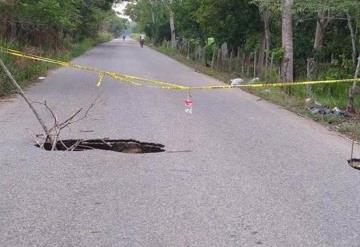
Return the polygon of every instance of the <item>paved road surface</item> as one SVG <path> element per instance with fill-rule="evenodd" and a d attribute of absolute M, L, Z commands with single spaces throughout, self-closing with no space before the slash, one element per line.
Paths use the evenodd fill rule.
<path fill-rule="evenodd" d="M 127 138 L 166 144 L 167 153 L 139 155 L 99 151 L 68 153 L 51 153 L 34 148 L 31 132 L 40 133 L 39 126 L 19 98 L 0 103 L 0 245 L 6 247 L 29 246 L 284 246 L 338 246 L 351 247 L 360 246 L 360 172 L 347 166 L 346 160 L 349 156 L 350 142 L 321 126 L 239 90 L 193 92 L 194 100 L 194 115 L 185 115 L 183 103 L 187 93 L 129 86 L 106 78 L 100 90 L 95 86 L 97 75 L 62 68 L 52 72 L 46 80 L 26 90 L 34 100 L 47 100 L 61 117 L 89 104 L 97 96 L 100 100 L 87 119 L 64 133 L 63 138 L 94 138 L 98 137 Z M 198 73 L 148 48 L 140 49 L 137 43 L 115 40 L 89 51 L 73 62 L 119 72 L 195 85 L 218 83 L 214 79 Z"/>

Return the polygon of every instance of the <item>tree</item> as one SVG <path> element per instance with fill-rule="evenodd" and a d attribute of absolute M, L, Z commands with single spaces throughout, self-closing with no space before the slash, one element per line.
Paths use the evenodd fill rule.
<path fill-rule="evenodd" d="M 330 24 L 337 20 L 351 20 L 358 17 L 359 15 L 360 2 L 352 0 L 304 0 L 302 1 L 297 1 L 295 5 L 296 10 L 298 11 L 313 14 L 311 13 L 316 13 L 316 28 L 313 47 L 315 51 L 321 51 L 324 45 L 325 35 L 327 30 Z M 356 60 L 356 55 L 353 54 L 353 60 L 355 64 Z M 349 24 L 353 24 L 348 22 Z"/>
<path fill-rule="evenodd" d="M 271 33 L 270 28 L 271 22 L 270 24 L 271 17 L 272 15 L 280 10 L 281 10 L 281 2 L 276 0 L 275 1 L 271 0 L 252 0 L 252 2 L 258 6 L 259 12 L 261 17 L 262 25 L 263 23 L 262 38 L 262 48 L 259 55 L 259 64 L 261 65 L 265 65 L 266 69 L 268 66 L 269 57 L 271 46 Z"/>
<path fill-rule="evenodd" d="M 92 36 L 102 29 L 104 20 L 109 16 L 116 17 L 115 13 L 110 9 L 114 0 L 99 0 L 95 1 L 87 0 L 19 0 L 15 1 L 4 3 L 0 0 L 0 19 L 5 27 L 0 28 L 2 36 L 20 41 L 26 43 L 37 45 L 45 45 L 49 47 L 53 46 L 57 47 L 62 45 L 64 38 L 78 40 L 83 38 Z"/>
<path fill-rule="evenodd" d="M 226 0 L 222 1 L 212 0 L 204 0 L 200 2 L 199 7 L 196 12 L 196 19 L 206 36 L 210 37 L 214 37 L 218 44 L 226 42 L 232 47 L 242 46 L 245 44 L 248 37 L 254 34 L 258 34 L 261 27 L 261 21 L 257 7 L 253 4 L 249 4 L 249 1 L 245 0 Z"/>
<path fill-rule="evenodd" d="M 175 48 L 176 46 L 176 39 L 175 24 L 175 20 L 174 13 L 170 5 L 169 10 L 170 25 L 171 39 L 171 44 L 172 48 Z M 170 0 L 170 4 L 173 2 Z"/>
<path fill-rule="evenodd" d="M 293 35 L 292 14 L 293 0 L 283 0 L 282 5 L 282 44 L 284 51 L 283 61 L 282 66 L 282 77 L 283 81 L 288 82 L 292 82 L 293 80 L 293 65 L 294 61 L 293 48 Z"/>

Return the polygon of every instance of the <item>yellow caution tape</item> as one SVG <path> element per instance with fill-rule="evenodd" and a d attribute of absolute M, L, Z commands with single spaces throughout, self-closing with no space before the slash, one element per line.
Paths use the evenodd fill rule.
<path fill-rule="evenodd" d="M 103 80 L 105 76 L 105 74 L 104 73 L 100 73 L 99 76 L 97 83 L 97 87 L 100 87 Z"/>
<path fill-rule="evenodd" d="M 53 59 L 35 55 L 27 54 L 21 52 L 16 50 L 10 49 L 4 47 L 0 47 L 0 52 L 14 56 L 20 57 L 28 59 L 50 63 L 58 65 L 65 67 L 69 67 L 80 70 L 93 72 L 98 73 L 97 87 L 100 87 L 105 76 L 109 77 L 116 80 L 129 83 L 133 85 L 140 86 L 146 86 L 150 87 L 146 83 L 154 84 L 156 88 L 172 90 L 206 90 L 221 89 L 244 88 L 278 87 L 296 86 L 305 85 L 328 84 L 351 82 L 356 81 L 360 81 L 360 79 L 348 79 L 332 80 L 310 81 L 297 82 L 285 83 L 258 83 L 250 84 L 228 85 L 220 85 L 198 86 L 186 86 L 164 81 L 152 79 L 143 78 L 135 76 L 114 72 L 102 70 L 95 68 L 80 65 Z"/>

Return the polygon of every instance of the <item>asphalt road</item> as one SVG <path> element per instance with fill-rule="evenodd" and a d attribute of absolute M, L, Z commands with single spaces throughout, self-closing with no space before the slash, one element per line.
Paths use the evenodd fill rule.
<path fill-rule="evenodd" d="M 237 89 L 193 92 L 194 107 L 192 115 L 185 114 L 183 102 L 186 97 L 186 92 L 169 91 L 143 87 L 136 87 L 106 78 L 100 88 L 96 87 L 97 75 L 61 67 L 51 72 L 45 81 L 36 84 L 26 91 L 33 100 L 47 100 L 61 119 L 96 99 L 100 99 L 87 119 L 65 131 L 62 138 L 128 138 L 165 144 L 167 152 L 154 154 L 127 154 L 103 151 L 74 152 L 70 153 L 42 151 L 33 146 L 33 135 L 40 132 L 39 126 L 20 98 L 12 98 L 0 104 L 0 246 L 8 247 L 27 246 L 283 246 L 333 246 L 360 247 L 360 172 L 347 166 L 351 142 L 326 128 Z M 99 46 L 74 60 L 75 63 L 157 79 L 168 80 L 189 85 L 213 84 L 218 82 L 148 48 L 141 49 L 136 42 L 115 40 Z"/>

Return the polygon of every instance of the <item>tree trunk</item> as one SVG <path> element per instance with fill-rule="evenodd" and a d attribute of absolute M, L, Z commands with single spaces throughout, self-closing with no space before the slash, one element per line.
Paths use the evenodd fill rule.
<path fill-rule="evenodd" d="M 212 70 L 215 66 L 215 63 L 216 59 L 215 61 L 216 57 L 217 48 L 218 47 L 214 46 L 213 51 L 211 65 Z"/>
<path fill-rule="evenodd" d="M 349 90 L 348 101 L 347 111 L 351 113 L 355 113 L 354 102 L 354 97 L 356 93 L 356 89 L 358 76 L 360 72 L 360 57 L 359 55 L 357 65 L 354 77 L 353 85 L 352 86 Z"/>
<path fill-rule="evenodd" d="M 307 79 L 308 81 L 312 81 L 313 80 L 313 76 L 315 69 L 316 63 L 314 58 L 308 58 L 307 61 Z M 310 98 L 312 97 L 312 89 L 311 85 L 306 85 L 306 96 Z"/>
<path fill-rule="evenodd" d="M 245 69 L 246 55 L 244 51 L 243 54 L 241 66 L 241 73 L 243 77 L 245 74 Z"/>
<path fill-rule="evenodd" d="M 323 48 L 324 42 L 325 32 L 327 27 L 331 21 L 329 14 L 329 11 L 323 10 L 319 10 L 318 13 L 316 29 L 314 44 L 313 48 L 315 49 L 313 50 L 320 50 Z"/>
<path fill-rule="evenodd" d="M 265 66 L 265 62 L 266 46 L 265 35 L 264 31 L 263 31 L 260 36 L 260 44 L 259 49 L 258 60 L 257 67 L 260 72 L 264 71 L 263 70 L 264 64 Z"/>
<path fill-rule="evenodd" d="M 314 50 L 321 50 L 323 46 L 324 36 L 324 28 L 318 19 L 317 23 L 315 36 L 314 47 L 313 45 Z"/>
<path fill-rule="evenodd" d="M 234 54 L 234 53 L 233 49 L 230 53 L 230 57 L 229 64 L 228 69 L 229 67 L 229 71 L 230 73 L 233 69 Z"/>
<path fill-rule="evenodd" d="M 176 35 L 175 30 L 174 17 L 174 13 L 171 9 L 170 12 L 170 22 L 171 38 L 171 46 L 172 48 L 176 48 Z"/>
<path fill-rule="evenodd" d="M 352 58 L 354 67 L 356 65 L 357 49 L 356 45 L 357 35 L 357 30 L 354 30 L 353 24 L 351 18 L 351 17 L 347 12 L 347 18 L 348 26 L 350 31 L 352 43 Z"/>
<path fill-rule="evenodd" d="M 11 31 L 10 35 L 10 39 L 12 40 L 16 40 L 17 32 L 17 23 L 15 22 L 10 22 Z"/>
<path fill-rule="evenodd" d="M 292 12 L 293 0 L 283 0 L 282 5 L 282 46 L 284 50 L 284 54 L 282 66 L 282 80 L 286 82 L 292 82 L 293 80 L 293 39 L 292 16 Z"/>
<path fill-rule="evenodd" d="M 256 69 L 257 61 L 257 51 L 254 51 L 254 59 L 253 57 L 254 61 L 253 60 L 254 64 L 253 73 L 253 78 L 257 77 L 256 76 L 257 68 Z"/>
<path fill-rule="evenodd" d="M 217 52 L 217 64 L 216 68 L 219 70 L 220 70 L 221 56 L 221 51 L 222 51 L 220 47 Z"/>
<path fill-rule="evenodd" d="M 268 68 L 269 59 L 270 57 L 271 40 L 270 23 L 270 11 L 267 9 L 264 10 L 262 15 L 264 27 L 265 41 L 265 68 Z"/>

